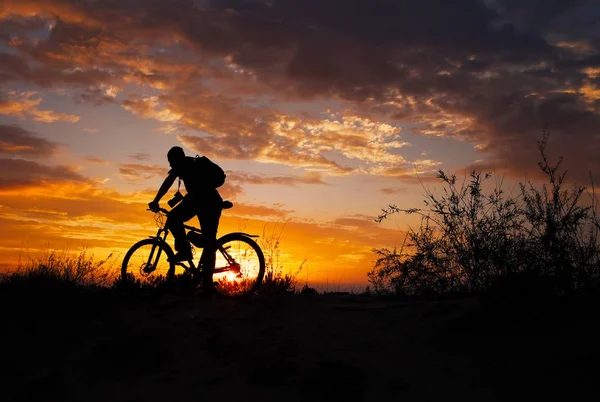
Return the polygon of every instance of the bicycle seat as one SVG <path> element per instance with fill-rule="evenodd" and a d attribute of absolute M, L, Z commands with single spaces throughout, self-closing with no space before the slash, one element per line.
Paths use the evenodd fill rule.
<path fill-rule="evenodd" d="M 223 205 L 222 208 L 225 209 L 229 209 L 233 207 L 233 203 L 229 201 L 225 200 L 227 201 L 223 201 Z"/>

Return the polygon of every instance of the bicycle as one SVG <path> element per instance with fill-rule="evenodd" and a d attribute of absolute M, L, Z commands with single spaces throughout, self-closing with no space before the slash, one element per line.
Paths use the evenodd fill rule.
<path fill-rule="evenodd" d="M 252 239 L 260 236 L 241 232 L 231 232 L 217 239 L 215 250 L 215 267 L 212 274 L 214 289 L 219 293 L 226 296 L 238 296 L 251 295 L 259 290 L 265 271 L 265 258 L 260 246 Z M 197 267 L 192 260 L 181 262 L 173 262 L 174 252 L 166 241 L 169 231 L 165 226 L 168 210 L 160 207 L 155 213 L 155 221 L 158 227 L 157 234 L 146 239 L 140 240 L 129 249 L 124 258 L 121 270 L 121 279 L 125 282 L 151 283 L 162 280 L 169 282 L 175 279 L 176 267 L 180 267 L 194 278 L 203 278 L 203 271 L 199 261 Z M 194 247 L 203 248 L 204 242 L 201 229 L 188 225 L 183 225 L 187 231 L 186 235 L 191 244 L 194 253 Z M 229 209 L 234 205 L 230 202 L 224 200 L 223 209 Z"/>

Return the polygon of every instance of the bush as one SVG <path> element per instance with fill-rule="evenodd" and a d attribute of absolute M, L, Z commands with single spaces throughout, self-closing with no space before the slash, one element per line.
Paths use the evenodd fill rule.
<path fill-rule="evenodd" d="M 581 197 L 587 191 L 585 186 L 575 185 L 570 191 L 564 189 L 566 172 L 558 172 L 563 158 L 551 166 L 545 152 L 549 133 L 545 128 L 538 144 L 541 160 L 538 165 L 550 183 L 539 188 L 529 181 L 520 185 L 520 193 L 513 197 L 502 189 L 502 177 L 497 181 L 495 187 L 485 195 L 483 183 L 492 177 L 491 173 L 472 172 L 459 187 L 455 175 L 449 175 L 440 170 L 437 175 L 442 184 L 442 195 L 437 195 L 426 189 L 425 209 L 402 209 L 390 204 L 375 221 L 380 222 L 395 213 L 420 214 L 421 222 L 419 229 L 410 228 L 400 249 L 374 249 L 377 259 L 374 269 L 368 274 L 374 293 L 437 297 L 452 294 L 475 294 L 489 290 L 493 287 L 505 289 L 521 286 L 513 279 L 527 277 L 530 283 L 542 284 L 554 294 L 581 293 L 597 287 L 600 275 L 600 245 L 598 241 L 599 220 L 596 211 L 597 204 L 592 185 L 590 205 L 583 207 Z"/>

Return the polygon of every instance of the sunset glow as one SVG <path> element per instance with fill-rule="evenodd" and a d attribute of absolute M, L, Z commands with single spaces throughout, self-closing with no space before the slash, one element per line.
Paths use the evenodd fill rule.
<path fill-rule="evenodd" d="M 280 235 L 277 258 L 285 272 L 295 273 L 305 261 L 299 277 L 317 283 L 364 286 L 375 259 L 372 248 L 399 246 L 408 225 L 418 225 L 417 216 L 397 216 L 378 225 L 373 219 L 389 204 L 423 208 L 423 186 L 435 187 L 435 171 L 442 169 L 459 174 L 472 167 L 506 174 L 509 185 L 518 179 L 539 177 L 536 146 L 544 123 L 551 129 L 549 154 L 564 156 L 571 180 L 585 183 L 600 170 L 600 7 L 587 0 L 568 6 L 549 1 L 544 10 L 511 2 L 472 0 L 457 2 L 419 1 L 253 1 L 231 0 L 169 2 L 154 0 L 129 2 L 50 0 L 7 0 L 0 7 L 0 272 L 50 249 L 79 251 L 83 246 L 100 259 L 112 253 L 121 258 L 132 244 L 157 232 L 153 216 L 146 209 L 169 170 L 166 153 L 174 144 L 183 147 L 187 155 L 206 155 L 225 169 L 228 178 L 219 193 L 235 206 L 223 212 L 218 235 L 238 231 L 259 235 L 260 246 Z M 160 202 L 164 208 L 177 186 Z"/>

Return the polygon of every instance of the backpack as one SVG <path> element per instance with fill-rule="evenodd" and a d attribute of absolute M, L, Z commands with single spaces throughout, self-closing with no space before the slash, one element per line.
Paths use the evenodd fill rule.
<path fill-rule="evenodd" d="M 204 156 L 200 157 L 197 154 L 194 160 L 195 169 L 199 177 L 202 177 L 202 181 L 206 184 L 207 187 L 213 188 L 217 188 L 223 185 L 225 181 L 226 175 L 221 167 L 216 164 L 206 157 Z"/>

